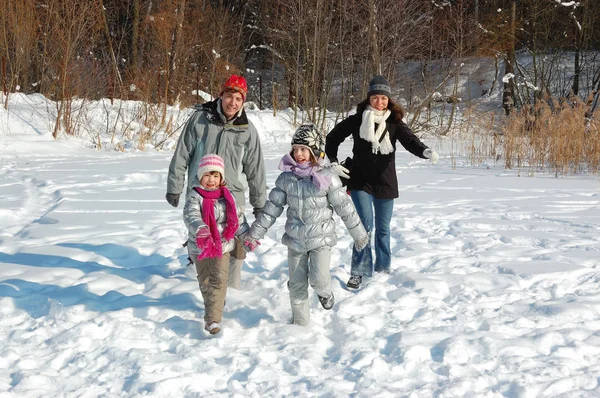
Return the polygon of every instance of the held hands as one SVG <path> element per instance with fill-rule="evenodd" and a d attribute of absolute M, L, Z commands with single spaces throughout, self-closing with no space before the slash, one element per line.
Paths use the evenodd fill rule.
<path fill-rule="evenodd" d="M 252 237 L 246 236 L 243 240 L 244 249 L 248 252 L 253 251 L 260 245 L 260 242 Z"/>
<path fill-rule="evenodd" d="M 368 244 L 370 239 L 368 234 L 365 234 L 357 239 L 354 244 L 356 250 L 359 251 L 360 251 L 365 248 Z"/>
<path fill-rule="evenodd" d="M 347 178 L 345 179 L 350 179 L 349 171 L 348 169 L 337 162 L 332 162 L 329 166 L 333 173 L 340 177 Z"/>
<path fill-rule="evenodd" d="M 432 164 L 436 164 L 439 159 L 439 156 L 436 151 L 432 150 L 429 148 L 428 148 L 423 151 L 423 156 L 430 160 Z"/>

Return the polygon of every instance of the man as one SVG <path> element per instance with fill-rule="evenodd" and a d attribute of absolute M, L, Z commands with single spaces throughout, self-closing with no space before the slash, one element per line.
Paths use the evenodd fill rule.
<path fill-rule="evenodd" d="M 188 190 L 197 176 L 197 170 L 200 159 L 207 154 L 216 154 L 223 158 L 225 165 L 225 180 L 238 205 L 243 209 L 245 205 L 245 188 L 249 189 L 249 200 L 254 209 L 255 216 L 266 203 L 266 176 L 259 136 L 253 124 L 248 120 L 243 106 L 247 92 L 247 82 L 242 76 L 232 75 L 223 86 L 219 98 L 198 107 L 185 124 L 169 167 L 166 199 L 172 206 L 177 207 L 184 187 L 186 170 L 188 179 Z M 244 251 L 240 248 L 237 257 L 231 256 L 228 286 L 238 289 L 241 287 L 241 270 L 243 265 Z"/>

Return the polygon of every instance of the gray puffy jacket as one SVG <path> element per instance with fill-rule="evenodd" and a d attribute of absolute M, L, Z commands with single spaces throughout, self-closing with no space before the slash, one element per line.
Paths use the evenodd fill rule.
<path fill-rule="evenodd" d="M 167 186 L 167 193 L 178 194 L 183 192 L 187 168 L 188 174 L 188 192 L 197 182 L 197 170 L 200 159 L 206 154 L 216 154 L 223 158 L 225 166 L 225 180 L 238 205 L 243 207 L 245 203 L 246 180 L 248 188 L 250 204 L 256 208 L 262 208 L 266 200 L 266 177 L 263 157 L 258 134 L 253 125 L 248 121 L 245 111 L 239 116 L 230 121 L 226 121 L 220 110 L 220 101 L 216 100 L 204 104 L 188 119 L 181 134 L 169 167 Z"/>
<path fill-rule="evenodd" d="M 292 250 L 303 252 L 326 246 L 332 247 L 337 243 L 336 234 L 336 224 L 332 216 L 334 211 L 340 216 L 354 241 L 356 241 L 367 234 L 351 200 L 339 178 L 328 169 L 323 169 L 318 173 L 328 173 L 332 181 L 329 187 L 320 191 L 310 178 L 300 177 L 291 172 L 284 172 L 280 174 L 275 183 L 275 187 L 270 191 L 268 200 L 263 210 L 252 225 L 249 235 L 254 239 L 259 240 L 263 238 L 266 232 L 274 223 L 277 217 L 282 214 L 284 206 L 288 204 L 285 232 L 282 238 L 282 243 Z"/>
<path fill-rule="evenodd" d="M 191 258 L 195 260 L 200 253 L 196 243 L 196 237 L 198 230 L 206 225 L 202 218 L 202 208 L 203 198 L 199 193 L 192 189 L 187 192 L 186 202 L 183 213 L 184 222 L 188 230 L 188 250 Z M 225 199 L 221 198 L 215 202 L 215 217 L 220 236 L 226 225 L 226 204 Z M 235 236 L 237 236 L 248 231 L 249 226 L 243 213 L 237 205 L 236 207 L 238 218 L 238 229 Z M 221 239 L 224 254 L 233 250 L 235 246 L 235 242 L 233 239 L 228 241 Z"/>

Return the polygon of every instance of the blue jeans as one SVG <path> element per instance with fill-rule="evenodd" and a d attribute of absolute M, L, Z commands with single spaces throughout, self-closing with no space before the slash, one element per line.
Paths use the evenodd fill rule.
<path fill-rule="evenodd" d="M 369 234 L 372 235 L 373 226 L 375 225 L 375 263 L 374 268 L 375 272 L 390 272 L 391 255 L 390 244 L 390 223 L 393 212 L 394 199 L 377 199 L 372 195 L 360 190 L 351 190 L 350 195 L 355 206 L 362 223 Z M 358 251 L 353 247 L 351 266 L 351 275 L 372 276 L 373 268 L 373 258 L 371 242 L 363 250 Z"/>

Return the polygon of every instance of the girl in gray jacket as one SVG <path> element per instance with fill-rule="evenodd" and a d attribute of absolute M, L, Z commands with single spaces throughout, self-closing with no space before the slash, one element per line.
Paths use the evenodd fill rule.
<path fill-rule="evenodd" d="M 330 272 L 330 261 L 331 247 L 336 244 L 335 223 L 332 216 L 334 211 L 340 216 L 354 241 L 356 249 L 360 250 L 367 245 L 369 238 L 348 195 L 339 178 L 328 168 L 323 168 L 324 144 L 321 134 L 313 124 L 306 124 L 299 127 L 292 138 L 292 151 L 284 156 L 278 168 L 282 171 L 269 194 L 269 198 L 263 210 L 252 225 L 250 231 L 244 238 L 244 244 L 248 250 L 253 250 L 287 205 L 287 218 L 282 243 L 288 247 L 289 287 L 292 312 L 292 320 L 293 324 L 306 325 L 309 320 L 308 284 L 317 293 L 320 303 L 328 311 L 334 304 Z"/>
<path fill-rule="evenodd" d="M 221 329 L 222 316 L 227 287 L 230 253 L 235 248 L 234 236 L 247 232 L 249 228 L 244 215 L 237 207 L 234 198 L 224 182 L 224 163 L 222 158 L 217 155 L 211 154 L 203 157 L 199 163 L 196 183 L 193 189 L 188 190 L 184 212 L 184 221 L 189 232 L 188 239 L 188 249 L 195 263 L 201 292 L 205 306 L 205 329 L 211 334 L 217 334 Z"/>

